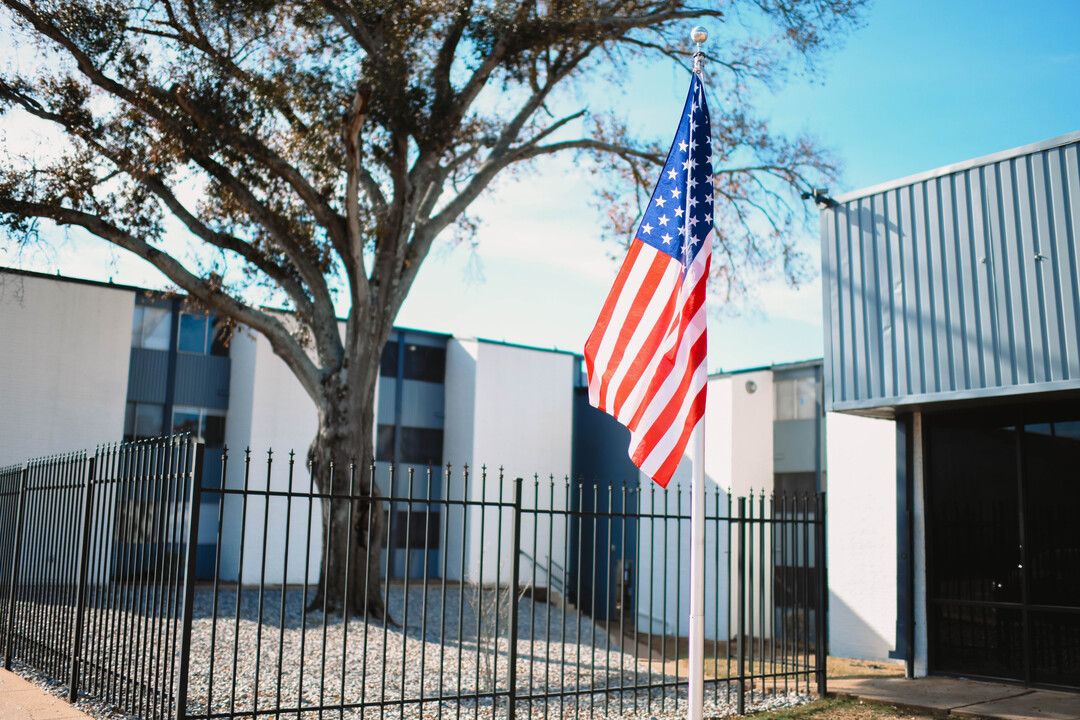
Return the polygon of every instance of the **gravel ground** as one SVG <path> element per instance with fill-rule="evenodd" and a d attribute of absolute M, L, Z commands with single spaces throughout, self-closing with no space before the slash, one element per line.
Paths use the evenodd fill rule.
<path fill-rule="evenodd" d="M 287 591 L 283 623 L 278 589 L 264 592 L 260 625 L 258 590 L 242 590 L 238 623 L 235 588 L 219 591 L 216 623 L 212 619 L 213 591 L 197 590 L 193 628 L 188 709 L 193 716 L 232 711 L 266 717 L 319 718 L 318 706 L 365 703 L 366 707 L 323 712 L 323 717 L 398 719 L 410 718 L 483 719 L 507 714 L 504 696 L 492 701 L 492 693 L 506 693 L 508 678 L 508 597 L 504 591 L 499 599 L 498 639 L 495 632 L 495 590 L 485 590 L 478 600 L 476 588 L 447 587 L 445 595 L 437 581 L 424 593 L 421 587 L 409 588 L 407 615 L 403 587 L 391 586 L 387 603 L 398 626 L 328 615 L 324 624 L 322 612 L 304 613 L 300 589 Z M 651 718 L 686 717 L 685 679 L 662 675 L 617 646 L 614 638 L 584 615 L 521 597 L 518 607 L 517 717 L 585 718 L 604 717 Z M 705 714 L 708 718 L 735 714 L 734 691 L 725 698 L 726 685 L 706 685 Z M 811 700 L 808 694 L 754 694 L 747 702 L 748 711 L 787 707 Z M 79 708 L 100 718 L 110 714 L 104 704 L 83 700 Z M 669 687 L 611 693 L 606 687 L 668 683 Z M 442 695 L 470 696 L 460 700 L 416 702 L 422 695 L 425 699 Z M 38 674 L 23 672 L 37 682 L 63 690 Z M 526 702 L 520 698 L 541 694 L 563 695 Z"/>

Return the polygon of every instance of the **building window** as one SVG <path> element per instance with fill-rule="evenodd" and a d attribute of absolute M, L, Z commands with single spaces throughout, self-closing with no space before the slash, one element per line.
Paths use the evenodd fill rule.
<path fill-rule="evenodd" d="M 800 497 L 804 495 L 813 495 L 816 491 L 817 478 L 815 472 L 789 472 L 785 473 L 774 473 L 774 492 L 776 496 L 786 495 L 790 497 Z"/>
<path fill-rule="evenodd" d="M 185 353 L 227 356 L 228 350 L 225 340 L 226 336 L 224 324 L 212 316 L 184 312 L 179 314 L 178 350 Z"/>
<path fill-rule="evenodd" d="M 395 437 L 395 425 L 379 424 L 377 428 L 376 446 L 375 453 L 377 461 L 392 462 L 393 458 Z"/>
<path fill-rule="evenodd" d="M 144 403 L 128 402 L 125 416 L 124 441 L 128 442 L 145 439 L 161 437 L 164 433 L 164 405 L 155 403 Z"/>
<path fill-rule="evenodd" d="M 380 363 L 380 375 L 386 377 L 397 377 L 398 353 L 398 342 L 393 340 L 386 343 L 383 348 Z"/>
<path fill-rule="evenodd" d="M 132 348 L 138 348 L 156 350 L 169 350 L 172 330 L 172 315 L 169 309 L 136 304 L 133 321 L 132 338 Z"/>
<path fill-rule="evenodd" d="M 443 429 L 402 427 L 401 462 L 429 465 L 440 465 L 442 461 Z"/>
<path fill-rule="evenodd" d="M 404 427 L 401 430 L 401 456 L 398 460 L 404 463 L 438 466 L 442 463 L 443 429 Z M 396 434 L 394 425 L 380 424 L 377 429 L 376 448 L 376 461 L 393 462 Z"/>
<path fill-rule="evenodd" d="M 818 384 L 815 378 L 811 377 L 776 381 L 774 385 L 775 409 L 774 419 L 778 421 L 813 419 L 820 414 L 820 407 L 818 399 Z"/>
<path fill-rule="evenodd" d="M 417 380 L 438 383 L 443 383 L 445 378 L 446 353 L 445 348 L 409 344 L 405 346 L 404 373 L 404 379 Z"/>
<path fill-rule="evenodd" d="M 187 407 L 175 407 L 173 413 L 172 433 L 183 434 L 188 433 L 205 442 L 207 447 L 220 447 L 224 446 L 225 422 L 225 415 L 224 411 L 203 408 Z"/>
<path fill-rule="evenodd" d="M 403 379 L 439 383 L 443 383 L 445 379 L 446 348 L 423 345 L 405 344 Z M 392 340 L 384 346 L 380 361 L 380 375 L 386 377 L 398 377 L 399 344 Z"/>
<path fill-rule="evenodd" d="M 436 510 L 426 511 L 422 510 L 404 511 L 395 511 L 395 516 L 393 532 L 393 548 L 398 549 L 417 549 L 436 550 L 440 549 L 440 532 L 439 514 Z"/>

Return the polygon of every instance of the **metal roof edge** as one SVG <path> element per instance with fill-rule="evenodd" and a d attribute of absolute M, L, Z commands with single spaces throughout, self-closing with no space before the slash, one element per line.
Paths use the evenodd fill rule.
<path fill-rule="evenodd" d="M 1057 137 L 980 157 L 944 166 L 839 195 L 834 199 L 839 205 L 880 193 L 969 169 L 984 166 L 1004 160 L 1047 150 L 1077 142 L 1080 142 L 1080 131 L 1075 131 Z"/>
<path fill-rule="evenodd" d="M 822 365 L 824 362 L 823 358 L 811 358 L 813 359 L 776 363 L 767 365 L 727 370 L 720 369 L 708 374 L 709 379 L 740 375 L 754 372 L 771 371 L 783 371 L 794 370 Z"/>
<path fill-rule="evenodd" d="M 495 340 L 481 337 L 451 336 L 456 339 L 465 340 L 472 340 L 480 343 L 511 348 L 566 355 L 577 357 L 582 357 L 579 353 L 569 350 L 560 349 L 556 347 L 543 347 L 519 343 L 511 342 L 504 340 Z"/>
<path fill-rule="evenodd" d="M 886 413 L 915 409 L 919 406 L 940 406 L 956 401 L 987 400 L 1052 393 L 1060 391 L 1080 390 L 1080 380 L 1064 380 L 1039 383 L 989 388 L 983 388 L 885 398 L 878 398 L 856 401 L 826 402 L 826 411 L 855 414 L 864 414 L 869 412 Z"/>
<path fill-rule="evenodd" d="M 106 281 L 101 281 L 58 274 L 51 274 L 38 271 L 33 271 L 7 266 L 0 266 L 0 274 L 8 274 L 25 277 L 69 283 L 124 291 L 143 292 L 166 293 L 172 292 L 167 290 L 160 290 Z"/>

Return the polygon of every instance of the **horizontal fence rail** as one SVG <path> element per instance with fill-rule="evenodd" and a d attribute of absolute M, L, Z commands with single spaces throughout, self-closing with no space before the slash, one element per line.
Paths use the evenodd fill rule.
<path fill-rule="evenodd" d="M 224 455 L 212 478 L 203 477 L 204 446 L 187 438 L 170 438 L 39 460 L 0 471 L 0 641 L 6 667 L 15 662 L 67 684 L 71 700 L 83 693 L 139 718 L 341 718 L 624 717 L 678 713 L 686 710 L 690 495 L 681 489 L 548 478 L 512 479 L 486 469 L 431 468 L 423 472 L 332 467 L 313 483 L 309 467 L 293 460 Z M 706 711 L 712 715 L 744 713 L 768 695 L 821 693 L 825 688 L 825 495 L 734 498 L 715 489 L 706 493 Z M 329 571 L 343 574 L 344 599 L 323 591 L 320 581 Z M 340 612 L 375 595 L 386 613 Z M 213 551 L 198 570 L 198 544 Z M 335 513 L 348 521 L 327 523 Z"/>

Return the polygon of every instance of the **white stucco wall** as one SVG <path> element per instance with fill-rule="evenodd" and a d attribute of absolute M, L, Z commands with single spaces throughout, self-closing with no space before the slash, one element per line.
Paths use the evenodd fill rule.
<path fill-rule="evenodd" d="M 446 490 L 448 499 L 459 500 L 464 497 L 463 466 L 472 463 L 474 440 L 474 426 L 476 395 L 476 365 L 479 352 L 479 341 L 461 339 L 450 339 L 447 345 L 445 380 L 445 420 L 443 442 L 443 461 L 451 465 L 451 476 Z M 465 542 L 463 521 L 464 511 L 459 505 L 448 509 L 446 518 L 448 542 L 443 550 L 445 578 L 455 580 L 462 580 Z"/>
<path fill-rule="evenodd" d="M 135 299 L 133 290 L 0 272 L 0 406 L 0 466 L 21 463 L 35 456 L 93 448 L 99 444 L 122 440 Z"/>
<path fill-rule="evenodd" d="M 895 649 L 897 583 L 896 578 L 896 430 L 892 422 L 830 412 L 827 416 L 828 482 L 827 508 L 830 653 L 835 656 L 890 662 L 889 652 Z"/>
<path fill-rule="evenodd" d="M 771 369 L 732 375 L 731 402 L 732 430 L 731 435 L 731 482 L 730 491 L 733 496 L 748 496 L 752 489 L 755 493 L 772 492 L 774 455 L 773 448 L 774 388 Z M 747 388 L 751 381 L 757 388 L 751 393 Z"/>
<path fill-rule="evenodd" d="M 268 341 L 261 335 L 245 329 L 236 334 L 231 344 L 230 407 L 226 424 L 226 443 L 229 448 L 229 464 L 226 483 L 229 488 L 243 488 L 245 480 L 244 450 L 251 449 L 249 489 L 267 489 L 267 450 L 274 450 L 269 487 L 277 492 L 289 489 L 289 451 L 296 452 L 292 483 L 293 492 L 307 492 L 311 485 L 306 465 L 307 449 L 317 430 L 317 415 L 313 403 L 291 371 L 273 352 Z M 241 530 L 243 525 L 244 564 L 241 582 L 248 585 L 258 582 L 266 529 L 266 552 L 265 580 L 269 584 L 279 583 L 286 568 L 286 541 L 288 537 L 287 582 L 295 584 L 304 581 L 305 549 L 308 544 L 308 516 L 310 503 L 312 517 L 310 537 L 311 558 L 316 559 L 309 568 L 308 581 L 317 581 L 319 573 L 317 560 L 322 553 L 320 504 L 294 498 L 290 511 L 284 498 L 272 498 L 268 509 L 262 497 L 249 496 L 246 507 L 246 524 L 242 523 L 243 500 L 235 495 L 226 497 L 222 533 L 221 558 L 223 579 L 236 579 L 239 569 Z M 289 530 L 284 532 L 287 513 Z"/>
<path fill-rule="evenodd" d="M 710 378 L 707 387 L 707 400 L 704 417 L 706 437 L 705 458 L 705 469 L 706 481 L 726 490 L 730 489 L 732 485 L 733 461 L 733 426 L 732 403 L 736 384 L 733 376 L 724 375 Z"/>
<path fill-rule="evenodd" d="M 499 501 L 499 470 L 503 473 L 502 499 L 508 503 L 513 501 L 513 479 L 523 479 L 523 508 L 536 508 L 533 477 L 563 479 L 570 474 L 572 449 L 573 355 L 476 340 L 450 339 L 447 351 L 446 390 L 446 422 L 444 432 L 444 459 L 454 470 L 448 497 L 455 499 L 462 496 L 461 470 L 465 464 L 470 465 L 469 500 Z M 501 537 L 498 531 L 498 512 L 488 509 L 482 529 L 478 507 L 471 512 L 464 528 L 460 513 L 451 511 L 449 521 L 450 542 L 447 551 L 447 578 L 461 577 L 461 548 L 465 553 L 465 579 L 507 582 L 511 560 L 510 513 L 504 512 Z M 552 534 L 554 542 L 549 555 L 562 564 L 565 553 L 564 533 L 552 528 L 549 518 L 542 518 L 540 532 Z M 548 548 L 538 548 L 537 586 L 548 586 L 545 570 L 549 561 Z M 520 536 L 530 538 L 535 531 L 535 515 L 524 513 Z M 522 561 L 519 579 L 530 582 L 534 573 L 531 563 Z M 541 482 L 541 507 L 549 507 L 548 486 Z M 556 493 L 555 508 L 565 508 L 565 494 Z M 487 465 L 487 483 L 482 482 L 482 466 Z M 479 564 L 483 546 L 483 569 Z"/>

